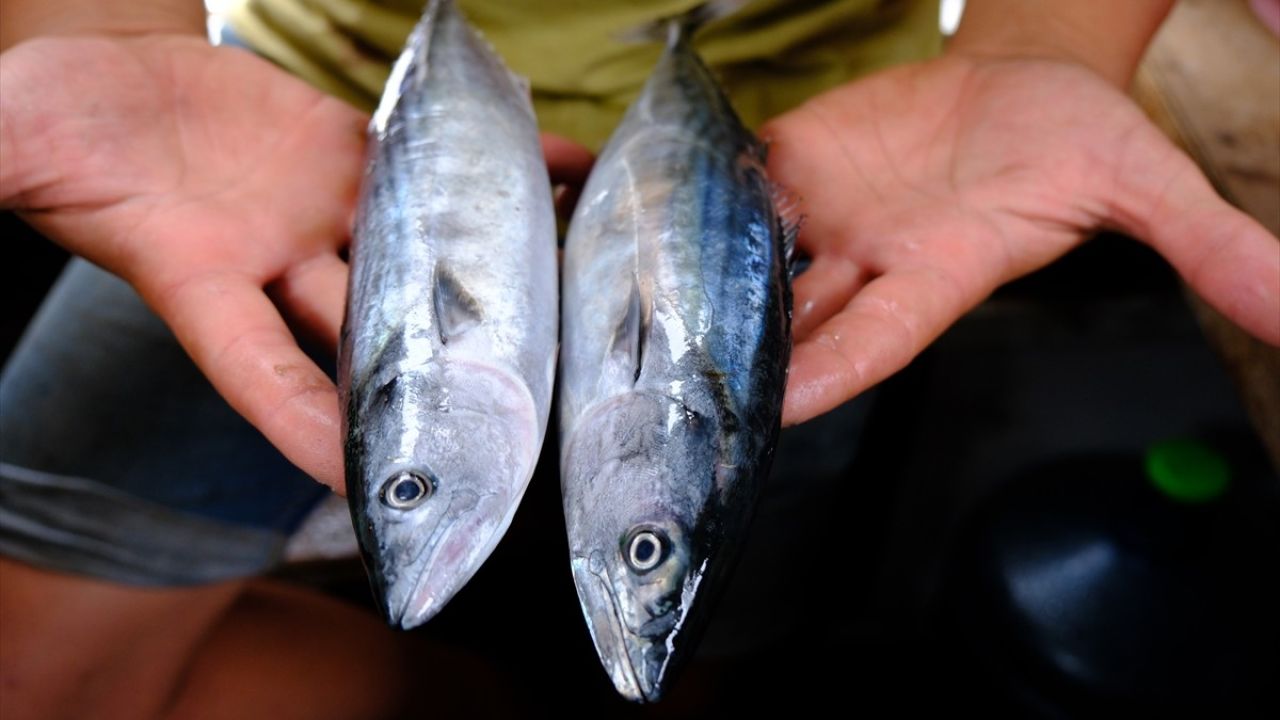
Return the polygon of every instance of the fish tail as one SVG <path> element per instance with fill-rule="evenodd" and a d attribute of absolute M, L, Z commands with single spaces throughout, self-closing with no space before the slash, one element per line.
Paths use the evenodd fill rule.
<path fill-rule="evenodd" d="M 632 29 L 619 36 L 622 41 L 636 43 L 663 42 L 670 48 L 687 41 L 705 24 L 732 14 L 747 4 L 750 0 L 709 0 L 698 5 L 679 15 L 661 18 Z"/>

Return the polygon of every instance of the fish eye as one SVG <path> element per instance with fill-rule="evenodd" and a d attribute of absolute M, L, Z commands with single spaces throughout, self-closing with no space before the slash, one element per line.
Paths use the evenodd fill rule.
<path fill-rule="evenodd" d="M 632 535 L 630 540 L 627 544 L 626 559 L 630 567 L 637 572 L 644 573 L 658 566 L 665 559 L 666 551 L 666 543 L 662 535 L 652 530 L 644 529 Z"/>
<path fill-rule="evenodd" d="M 394 475 L 384 483 L 381 493 L 381 498 L 384 504 L 394 509 L 403 510 L 411 509 L 418 506 L 432 495 L 434 491 L 434 483 L 420 474 L 408 471 L 403 471 Z"/>

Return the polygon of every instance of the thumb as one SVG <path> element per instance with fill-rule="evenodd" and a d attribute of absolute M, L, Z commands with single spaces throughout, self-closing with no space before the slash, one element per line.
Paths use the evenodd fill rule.
<path fill-rule="evenodd" d="M 1107 220 L 1154 248 L 1171 263 L 1188 285 L 1219 311 L 1258 338 L 1273 345 L 1280 345 L 1280 241 L 1257 222 L 1222 199 L 1191 159 L 1172 144 L 1154 125 L 1147 124 L 1135 136 L 1115 169 L 1115 188 Z"/>
<path fill-rule="evenodd" d="M 594 163 L 594 155 L 585 147 L 578 143 L 563 137 L 549 133 L 542 133 L 541 138 L 543 150 L 552 182 L 558 184 L 583 185 Z"/>

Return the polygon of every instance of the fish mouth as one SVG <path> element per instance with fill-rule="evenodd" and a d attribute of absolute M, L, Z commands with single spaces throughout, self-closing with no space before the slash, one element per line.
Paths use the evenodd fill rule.
<path fill-rule="evenodd" d="M 619 597 L 610 582 L 603 562 L 580 556 L 571 559 L 571 565 L 582 609 L 599 658 L 619 694 L 634 702 L 656 702 L 662 697 L 669 683 L 670 675 L 668 671 L 672 648 L 673 631 L 680 626 L 681 609 L 675 609 L 646 621 L 638 628 L 632 629 L 624 621 Z"/>
<path fill-rule="evenodd" d="M 388 624 L 406 630 L 419 626 L 434 617 L 455 593 L 457 588 L 448 580 L 451 573 L 435 566 L 433 557 L 440 542 L 449 539 L 454 523 L 444 528 L 414 556 L 408 567 L 417 568 L 416 572 L 380 587 L 381 583 L 375 582 L 375 590 L 384 600 L 384 614 Z"/>
<path fill-rule="evenodd" d="M 384 616 L 389 625 L 408 630 L 423 624 L 432 619 L 477 572 L 505 532 L 510 517 L 503 518 L 501 523 L 486 522 L 488 508 L 480 506 L 486 501 L 496 497 L 497 493 L 469 494 L 459 512 L 447 512 L 449 519 L 436 527 L 429 538 L 403 567 L 406 571 L 394 574 L 381 572 L 374 580 L 374 591 L 383 601 Z M 392 565 L 393 560 L 388 558 L 384 565 Z M 384 580 L 388 577 L 395 577 L 390 583 Z M 455 496 L 451 505 L 459 500 Z"/>

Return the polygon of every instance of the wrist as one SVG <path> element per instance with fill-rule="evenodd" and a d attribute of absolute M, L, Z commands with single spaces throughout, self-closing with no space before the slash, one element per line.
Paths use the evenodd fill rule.
<path fill-rule="evenodd" d="M 1047 0 L 969 0 L 959 28 L 947 47 L 947 54 L 978 60 L 1038 59 L 1076 64 L 1091 70 L 1114 85 L 1123 88 L 1129 83 L 1147 45 L 1172 5 L 1171 0 L 1141 0 L 1121 2 L 1088 0 L 1066 3 Z"/>
<path fill-rule="evenodd" d="M 65 0 L 61 2 L 49 0 L 6 0 L 0 8 L 0 51 L 23 41 L 44 36 L 90 35 L 133 36 L 155 34 L 206 36 L 206 15 L 202 3 L 197 0 Z"/>

